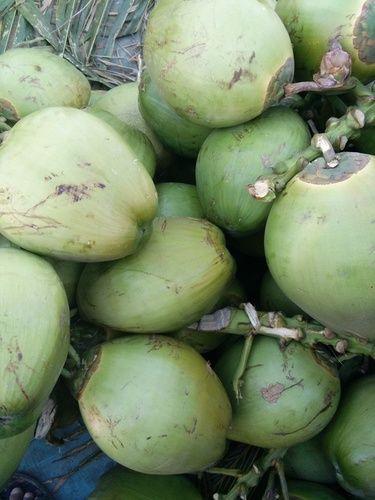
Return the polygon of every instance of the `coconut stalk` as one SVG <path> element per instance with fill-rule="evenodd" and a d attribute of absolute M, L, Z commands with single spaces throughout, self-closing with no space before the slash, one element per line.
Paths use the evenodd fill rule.
<path fill-rule="evenodd" d="M 320 70 L 314 77 L 314 82 L 298 82 L 294 84 L 289 84 L 284 87 L 285 98 L 289 98 L 301 92 L 315 92 L 331 94 L 349 93 L 356 99 L 356 105 L 348 107 L 345 114 L 339 118 L 332 118 L 328 120 L 324 134 L 317 133 L 312 137 L 311 144 L 304 150 L 292 156 L 287 160 L 279 163 L 274 167 L 271 175 L 259 177 L 255 183 L 248 185 L 249 194 L 255 198 L 264 202 L 271 202 L 275 199 L 277 194 L 283 190 L 288 182 L 310 162 L 323 155 L 333 169 L 335 165 L 335 151 L 343 151 L 349 139 L 357 137 L 360 129 L 375 124 L 375 95 L 373 89 L 363 84 L 357 79 L 351 76 L 350 56 L 335 42 L 330 51 L 323 57 Z"/>
<path fill-rule="evenodd" d="M 216 500 L 235 500 L 238 498 L 246 500 L 249 489 L 257 486 L 259 482 L 266 472 L 272 467 L 277 467 L 279 460 L 283 458 L 287 450 L 286 448 L 278 448 L 274 449 L 271 449 L 264 453 L 258 462 L 253 464 L 250 471 L 240 476 L 237 480 L 235 484 L 227 494 L 215 493 L 213 498 Z"/>
<path fill-rule="evenodd" d="M 235 334 L 250 337 L 259 334 L 279 338 L 281 342 L 297 341 L 308 347 L 315 348 L 320 344 L 332 347 L 340 355 L 349 353 L 357 355 L 366 355 L 375 359 L 375 344 L 364 338 L 353 336 L 342 337 L 317 322 L 304 320 L 301 316 L 287 317 L 279 312 L 259 312 L 248 302 L 240 308 L 226 307 L 208 315 L 203 316 L 200 321 L 190 325 L 190 329 L 207 332 Z"/>

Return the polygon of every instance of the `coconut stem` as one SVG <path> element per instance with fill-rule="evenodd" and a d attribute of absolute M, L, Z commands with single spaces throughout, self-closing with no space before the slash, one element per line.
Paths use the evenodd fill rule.
<path fill-rule="evenodd" d="M 213 467 L 205 471 L 206 473 L 215 474 L 225 475 L 226 476 L 239 478 L 243 475 L 240 469 L 230 469 L 222 467 Z"/>
<path fill-rule="evenodd" d="M 350 89 L 355 83 L 355 79 L 351 78 L 352 62 L 351 57 L 347 51 L 343 50 L 337 36 L 330 41 L 328 52 L 322 58 L 320 65 L 319 72 L 313 75 L 313 81 L 292 83 L 285 85 L 285 94 L 286 96 L 301 92 L 310 91 L 322 91 L 336 89 Z"/>
<path fill-rule="evenodd" d="M 226 322 L 218 324 L 211 323 L 209 329 L 203 317 L 201 321 L 205 326 L 204 332 L 211 331 L 215 333 L 224 333 L 242 335 L 249 337 L 256 334 L 260 334 L 280 338 L 284 343 L 292 340 L 298 341 L 307 346 L 314 347 L 318 344 L 322 344 L 333 347 L 340 354 L 346 354 L 346 353 L 367 355 L 375 359 L 375 344 L 365 339 L 351 335 L 341 337 L 319 323 L 306 321 L 300 316 L 296 316 L 289 318 L 278 312 L 258 312 L 257 315 L 260 327 L 255 328 L 246 311 L 242 309 L 230 308 L 226 308 L 221 311 L 220 317 L 226 317 Z M 200 331 L 199 323 L 194 325 L 195 331 Z M 240 367 L 237 372 L 240 373 Z"/>
<path fill-rule="evenodd" d="M 75 367 L 79 367 L 81 364 L 81 359 L 79 355 L 73 346 L 70 343 L 68 354 L 73 361 L 74 361 Z"/>
<path fill-rule="evenodd" d="M 358 134 L 358 130 L 362 128 L 366 125 L 373 125 L 375 122 L 375 97 L 373 93 L 370 98 L 368 89 L 358 82 L 357 89 L 354 91 L 356 95 L 361 95 L 361 99 L 358 99 L 358 105 L 354 107 L 349 107 L 345 115 L 339 118 L 333 118 L 328 121 L 325 133 L 326 138 L 336 150 L 342 150 L 349 139 Z M 311 143 L 304 151 L 300 152 L 283 162 L 278 163 L 273 169 L 273 174 L 268 176 L 261 177 L 253 184 L 248 185 L 248 190 L 251 196 L 265 202 L 270 202 L 274 200 L 277 193 L 282 191 L 288 182 L 306 166 L 310 162 L 321 156 L 321 150 L 315 146 L 317 138 L 313 136 Z"/>
<path fill-rule="evenodd" d="M 63 368 L 61 372 L 61 376 L 68 380 L 72 379 L 74 375 L 74 374 L 65 368 Z"/>
<path fill-rule="evenodd" d="M 267 500 L 274 499 L 275 497 L 275 471 L 271 470 L 268 478 L 266 488 L 263 494 L 262 499 L 263 500 Z"/>
<path fill-rule="evenodd" d="M 283 500 L 289 500 L 289 495 L 288 488 L 286 480 L 283 462 L 280 460 L 276 460 L 275 462 L 275 466 L 277 473 L 279 477 L 280 484 Z"/>
<path fill-rule="evenodd" d="M 253 344 L 254 334 L 250 334 L 245 337 L 245 341 L 242 349 L 241 356 L 234 375 L 232 384 L 235 394 L 237 400 L 242 398 L 241 392 L 241 388 L 243 384 L 242 377 L 246 369 L 248 360 L 250 355 L 251 348 Z"/>
<path fill-rule="evenodd" d="M 238 497 L 242 498 L 246 498 L 246 492 L 251 488 L 255 487 L 266 472 L 269 469 L 274 466 L 277 460 L 282 459 L 288 449 L 286 448 L 269 449 L 259 461 L 257 464 L 253 463 L 251 470 L 247 473 L 240 477 L 232 489 L 226 495 L 217 494 L 213 495 L 215 500 L 237 500 Z"/>

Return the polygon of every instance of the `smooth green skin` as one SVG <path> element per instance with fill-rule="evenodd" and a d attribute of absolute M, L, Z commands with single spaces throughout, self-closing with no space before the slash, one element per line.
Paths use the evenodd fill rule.
<path fill-rule="evenodd" d="M 204 141 L 212 129 L 193 123 L 178 115 L 175 111 L 164 99 L 158 88 L 152 80 L 146 70 L 144 70 L 141 79 L 139 87 L 139 108 L 142 115 L 146 122 L 164 145 L 178 155 L 190 158 L 197 158 L 200 149 Z"/>
<path fill-rule="evenodd" d="M 57 274 L 51 265 L 42 258 L 25 251 L 11 248 L 1 248 L 0 253 L 0 288 L 3 292 L 0 297 L 0 381 L 0 439 L 14 435 L 26 429 L 38 418 L 60 374 L 66 359 L 69 343 L 69 328 L 70 318 L 68 302 L 64 288 Z"/>
<path fill-rule="evenodd" d="M 183 217 L 204 218 L 204 214 L 198 195 L 196 186 L 188 184 L 175 182 L 169 182 L 156 184 L 156 188 L 158 195 L 158 202 L 157 217 Z"/>
<path fill-rule="evenodd" d="M 292 80 L 294 67 L 292 46 L 287 31 L 273 9 L 256 1 L 238 0 L 228 9 L 228 0 L 189 0 L 160 0 L 150 15 L 145 32 L 144 47 L 144 59 L 151 78 L 160 90 L 165 100 L 181 116 L 193 122 L 209 128 L 226 127 L 243 123 L 257 116 L 267 107 L 277 102 L 283 96 L 283 85 Z"/>
<path fill-rule="evenodd" d="M 58 260 L 57 259 L 45 257 L 48 262 L 53 266 L 63 284 L 66 294 L 68 299 L 69 305 L 73 305 L 75 301 L 76 290 L 81 272 L 82 272 L 84 264 L 79 262 Z M 4 237 L 5 236 L 0 235 L 0 248 L 20 248 Z"/>
<path fill-rule="evenodd" d="M 129 83 L 118 85 L 109 90 L 100 98 L 95 101 L 93 109 L 100 109 L 109 112 L 114 115 L 126 124 L 144 133 L 152 143 L 157 158 L 158 166 L 162 166 L 170 164 L 172 160 L 172 155 L 165 148 L 152 130 L 145 121 L 140 111 L 138 102 L 139 98 L 139 91 L 137 82 L 129 82 Z"/>
<path fill-rule="evenodd" d="M 375 418 L 375 375 L 361 377 L 346 388 L 335 417 L 324 432 L 324 439 L 328 454 L 335 468 L 338 483 L 348 492 L 360 498 L 371 499 L 375 498 L 375 438 L 373 430 Z"/>
<path fill-rule="evenodd" d="M 0 439 L 0 492 L 6 485 L 6 484 L 16 470 L 20 463 L 34 435 L 35 423 L 32 424 L 32 425 L 22 432 L 11 437 Z"/>
<path fill-rule="evenodd" d="M 74 260 L 82 262 L 113 260 L 135 252 L 149 230 L 157 209 L 157 194 L 152 179 L 133 151 L 112 127 L 99 118 L 84 111 L 65 107 L 55 107 L 38 111 L 20 120 L 12 129 L 0 149 L 0 202 L 2 209 L 0 221 L 0 232 L 15 244 L 34 252 L 67 260 Z"/>
<path fill-rule="evenodd" d="M 286 476 L 289 478 L 293 478 L 317 483 L 332 484 L 336 482 L 336 477 L 334 468 L 323 449 L 321 434 L 309 440 L 290 447 L 283 459 Z"/>
<path fill-rule="evenodd" d="M 323 56 L 329 49 L 329 40 L 338 35 L 343 49 L 349 53 L 352 59 L 352 75 L 364 81 L 369 81 L 375 77 L 375 50 L 371 40 L 375 35 L 375 11 L 373 0 L 352 0 L 344 2 L 340 0 L 319 0 L 312 2 L 308 0 L 277 0 L 276 13 L 280 16 L 288 31 L 293 45 L 296 68 L 296 75 L 298 79 L 311 79 L 313 74 L 319 70 L 320 62 Z M 357 27 L 361 22 L 361 15 L 367 23 L 366 29 L 357 32 Z M 358 50 L 358 44 L 368 47 L 366 53 Z"/>
<path fill-rule="evenodd" d="M 365 167 L 340 182 L 331 182 L 327 180 L 325 185 L 303 181 L 304 173 L 295 176 L 273 205 L 267 221 L 265 236 L 265 251 L 269 268 L 275 280 L 286 295 L 311 317 L 341 335 L 356 335 L 375 340 L 375 281 L 374 250 L 375 245 L 374 222 L 374 195 L 372 187 L 375 182 L 375 157 L 353 153 L 339 153 L 340 163 L 335 169 L 324 169 L 324 159 L 316 160 L 303 170 L 315 179 L 324 177 L 339 178 L 344 171 L 349 169 L 358 161 L 368 162 Z M 317 166 L 318 170 L 317 176 L 312 173 Z"/>
<path fill-rule="evenodd" d="M 89 368 L 78 398 L 81 413 L 88 430 L 96 444 L 111 458 L 130 469 L 147 474 L 180 474 L 201 470 L 216 462 L 224 453 L 231 412 L 230 403 L 221 383 L 205 359 L 192 348 L 174 338 L 157 335 L 135 335 L 121 338 L 102 344 L 97 348 L 93 364 Z"/>
<path fill-rule="evenodd" d="M 90 500 L 122 500 L 126 499 L 133 500 L 177 500 L 203 500 L 197 488 L 185 476 L 162 476 L 143 474 L 118 466 L 105 474 L 100 478 L 94 491 L 88 498 Z"/>
<path fill-rule="evenodd" d="M 334 369 L 316 355 L 314 351 L 293 341 L 282 350 L 277 339 L 259 335 L 255 337 L 249 358 L 242 378 L 241 399 L 237 400 L 233 388 L 232 383 L 240 358 L 243 346 L 242 340 L 230 347 L 218 360 L 215 370 L 225 387 L 232 403 L 233 417 L 228 434 L 229 439 L 264 448 L 288 447 L 307 440 L 319 433 L 330 421 L 337 407 L 340 396 L 340 381 Z"/>
<path fill-rule="evenodd" d="M 316 483 L 312 483 L 307 481 L 287 481 L 289 496 L 290 500 L 344 500 L 344 497 L 335 491 L 325 486 Z"/>
<path fill-rule="evenodd" d="M 248 185 L 254 183 L 261 175 L 269 175 L 275 165 L 307 147 L 310 142 L 310 135 L 306 124 L 296 112 L 286 107 L 278 106 L 269 109 L 256 119 L 236 127 L 213 131 L 204 142 L 199 154 L 196 167 L 196 183 L 200 200 L 206 216 L 209 220 L 228 231 L 235 236 L 243 236 L 260 230 L 264 225 L 271 207 L 270 203 L 261 203 L 249 195 Z"/>
<path fill-rule="evenodd" d="M 9 120 L 15 121 L 37 110 L 52 106 L 68 106 L 78 108 L 82 108 L 86 106 L 89 100 L 91 90 L 89 82 L 85 76 L 68 61 L 44 48 L 15 48 L 6 51 L 0 55 L 0 115 L 4 115 Z"/>
<path fill-rule="evenodd" d="M 132 150 L 149 173 L 152 178 L 155 174 L 156 162 L 156 157 L 154 149 L 150 140 L 144 133 L 137 129 L 126 124 L 114 115 L 101 109 L 87 108 L 86 111 L 100 118 L 113 127 L 123 138 L 126 144 L 131 147 Z"/>
<path fill-rule="evenodd" d="M 304 312 L 285 295 L 276 282 L 269 271 L 266 271 L 262 279 L 259 292 L 260 308 L 263 311 L 270 311 L 281 312 L 287 316 L 293 316 L 301 314 L 304 315 Z"/>
<path fill-rule="evenodd" d="M 207 221 L 190 218 L 155 218 L 151 237 L 136 254 L 111 263 L 100 263 L 87 265 L 83 272 L 78 286 L 77 301 L 81 315 L 89 321 L 127 332 L 152 333 L 170 332 L 188 325 L 199 319 L 204 314 L 210 311 L 232 279 L 235 271 L 235 261 L 226 249 L 223 235 L 219 229 Z"/>

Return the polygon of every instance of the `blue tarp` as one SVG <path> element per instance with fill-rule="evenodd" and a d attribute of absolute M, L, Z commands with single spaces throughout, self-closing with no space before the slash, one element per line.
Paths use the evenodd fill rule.
<path fill-rule="evenodd" d="M 44 484 L 50 492 L 53 498 L 57 500 L 85 500 L 95 488 L 96 483 L 100 476 L 115 466 L 115 462 L 102 453 L 93 442 L 81 422 L 77 422 L 65 429 L 56 431 L 54 435 L 67 440 L 61 445 L 50 444 L 46 439 L 33 439 L 17 471 L 30 475 Z"/>

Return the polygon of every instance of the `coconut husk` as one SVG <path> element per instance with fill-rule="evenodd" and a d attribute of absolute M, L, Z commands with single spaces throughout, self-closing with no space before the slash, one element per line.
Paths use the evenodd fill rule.
<path fill-rule="evenodd" d="M 48 44 L 58 54 L 70 61 L 92 81 L 107 88 L 123 83 L 136 80 L 139 72 L 143 29 L 147 16 L 154 4 L 154 0 L 1 0 L 0 5 L 0 53 L 15 47 L 29 47 Z"/>

